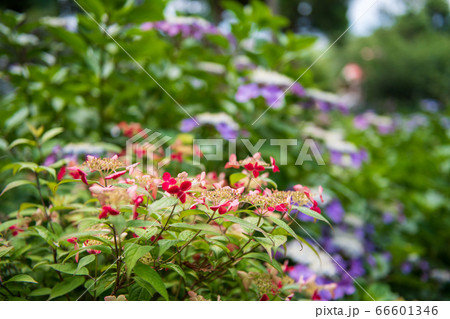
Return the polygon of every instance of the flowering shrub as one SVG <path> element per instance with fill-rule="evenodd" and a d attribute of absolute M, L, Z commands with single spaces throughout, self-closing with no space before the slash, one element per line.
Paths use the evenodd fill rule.
<path fill-rule="evenodd" d="M 0 224 L 2 261 L 7 268 L 2 268 L 2 299 L 41 299 L 96 300 L 100 299 L 155 300 L 202 300 L 206 299 L 235 300 L 276 300 L 309 298 L 326 289 L 331 295 L 335 286 L 296 281 L 286 275 L 286 267 L 279 264 L 273 256 L 290 237 L 318 253 L 290 227 L 293 222 L 298 223 L 289 214 L 294 208 L 316 219 L 325 220 L 310 189 L 299 185 L 294 190 L 284 191 L 263 187 L 267 183 L 260 179 L 260 173 L 266 171 L 279 172 L 273 159 L 267 164 L 259 153 L 238 162 L 234 154 L 226 167 L 243 171 L 229 175 L 230 183 L 214 174 L 203 172 L 195 177 L 184 173 L 145 174 L 138 167 L 138 163 L 128 165 L 116 155 L 109 157 L 87 156 L 84 164 L 67 166 L 68 159 L 60 161 L 58 174 L 54 168 L 29 162 L 17 162 L 5 167 L 15 172 L 27 172 L 23 179 L 10 182 L 2 192 L 25 185 L 33 185 L 39 194 L 40 202 L 23 203 L 18 211 L 10 215 L 11 219 Z M 45 144 L 51 135 L 59 133 L 55 130 L 42 134 L 42 130 L 35 135 L 37 147 Z"/>
<path fill-rule="evenodd" d="M 424 99 L 421 113 L 391 116 L 352 109 L 341 95 L 321 91 L 316 72 L 323 60 L 308 69 L 315 59 L 314 38 L 285 31 L 286 18 L 272 15 L 265 5 L 255 0 L 246 6 L 226 0 L 224 20 L 218 26 L 197 17 L 172 17 L 164 15 L 165 1 L 109 2 L 76 1 L 118 41 L 111 40 L 85 13 L 36 19 L 9 11 L 0 11 L 0 97 L 2 108 L 0 146 L 0 181 L 3 192 L 0 199 L 0 251 L 1 298 L 60 298 L 76 299 L 88 288 L 82 299 L 103 298 L 110 300 L 162 298 L 160 292 L 128 266 L 133 251 L 139 247 L 137 269 L 149 261 L 163 283 L 171 299 L 239 299 L 273 299 L 290 297 L 290 283 L 278 288 L 278 278 L 296 284 L 294 298 L 335 299 L 370 299 L 361 287 L 378 299 L 448 299 L 449 265 L 446 243 L 448 239 L 448 213 L 449 131 L 449 110 L 440 102 Z M 168 161 L 166 172 L 145 176 L 138 167 L 124 162 L 126 142 L 148 127 L 174 139 L 169 152 L 159 147 L 153 154 L 156 162 Z M 188 164 L 206 151 L 191 143 L 196 139 L 222 138 L 224 151 L 232 148 L 234 139 L 248 139 L 245 147 L 239 142 L 223 171 L 223 161 L 201 161 L 201 170 Z M 300 145 L 287 145 L 286 162 L 280 154 L 281 146 L 258 142 L 273 139 L 303 141 L 310 138 L 324 162 L 306 161 L 297 165 Z M 272 217 L 285 223 L 297 233 L 304 232 L 294 220 L 305 223 L 308 233 L 300 253 L 293 234 L 273 222 Z M 169 226 L 175 223 L 206 227 L 164 268 L 161 264 L 182 248 L 199 229 Z M 133 147 L 134 163 L 147 161 L 145 148 L 138 144 Z M 255 283 L 271 286 L 269 276 L 281 293 L 262 293 Z M 322 184 L 325 191 L 298 197 L 305 190 L 298 182 L 315 188 Z M 325 223 L 311 223 L 325 215 L 332 220 L 334 231 Z M 213 269 L 235 257 L 224 274 Z M 227 217 L 243 220 L 264 231 L 250 229 Z M 320 255 L 323 267 L 317 267 L 317 256 L 308 244 Z M 278 239 L 272 236 L 286 236 L 285 249 Z M 56 284 L 64 294 L 56 297 L 53 288 Z M 356 278 L 362 287 L 357 286 L 345 272 Z M 265 161 L 258 155 L 237 161 L 260 151 Z M 125 255 L 116 262 L 118 251 Z M 252 241 L 240 250 L 251 237 Z"/>

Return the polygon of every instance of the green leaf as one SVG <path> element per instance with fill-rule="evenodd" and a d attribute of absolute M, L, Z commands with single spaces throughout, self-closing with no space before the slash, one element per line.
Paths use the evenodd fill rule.
<path fill-rule="evenodd" d="M 203 231 L 207 233 L 218 234 L 222 234 L 219 229 L 216 228 L 208 224 L 195 224 L 179 223 L 175 223 L 170 225 L 170 228 L 177 228 L 188 229 L 199 230 Z"/>
<path fill-rule="evenodd" d="M 53 178 L 56 179 L 56 173 L 55 169 L 50 167 L 44 166 L 40 166 L 36 168 L 35 172 L 38 173 L 43 172 L 41 171 L 46 171 L 51 175 L 52 175 Z"/>
<path fill-rule="evenodd" d="M 10 227 L 18 223 L 19 221 L 16 219 L 12 220 L 10 220 L 0 224 L 0 232 L 2 232 L 6 230 Z"/>
<path fill-rule="evenodd" d="M 35 297 L 37 296 L 50 295 L 51 291 L 51 289 L 46 287 L 42 288 L 39 288 L 35 290 L 34 290 L 27 296 Z"/>
<path fill-rule="evenodd" d="M 163 240 L 159 240 L 158 243 L 159 248 L 158 257 L 162 256 L 168 249 L 175 245 L 179 242 L 179 240 L 175 240 L 161 239 Z"/>
<path fill-rule="evenodd" d="M 119 214 L 121 215 L 111 216 L 109 218 L 115 228 L 115 230 L 117 234 L 121 234 L 126 228 L 126 224 L 127 224 L 125 217 L 124 218 L 123 214 Z"/>
<path fill-rule="evenodd" d="M 1 258 L 10 252 L 14 247 L 6 247 L 2 246 L 1 248 L 0 246 L 0 258 Z"/>
<path fill-rule="evenodd" d="M 184 272 L 181 267 L 176 264 L 171 263 L 161 264 L 161 268 L 169 268 L 173 270 L 179 274 L 182 278 L 186 280 L 186 276 Z"/>
<path fill-rule="evenodd" d="M 75 271 L 74 275 L 78 273 L 82 268 L 94 261 L 96 257 L 94 257 L 96 256 L 91 254 L 84 257 L 79 260 L 78 265 Z M 84 269 L 86 269 L 85 267 Z"/>
<path fill-rule="evenodd" d="M 320 260 L 320 257 L 318 253 L 314 247 L 309 243 L 301 237 L 296 234 L 289 225 L 288 225 L 283 221 L 274 217 L 270 217 L 271 220 L 277 225 L 288 232 L 289 234 L 295 238 L 302 244 L 302 243 L 307 245 L 316 255 Z"/>
<path fill-rule="evenodd" d="M 246 177 L 247 177 L 247 175 L 243 173 L 234 173 L 232 174 L 231 174 L 229 179 L 230 181 L 230 186 L 233 187 L 237 182 Z"/>
<path fill-rule="evenodd" d="M 13 276 L 13 277 L 3 283 L 6 284 L 12 282 L 24 282 L 33 283 L 37 284 L 38 282 L 36 281 L 30 276 L 26 274 L 20 274 Z"/>
<path fill-rule="evenodd" d="M 160 210 L 174 205 L 178 203 L 178 199 L 175 197 L 169 196 L 171 197 L 164 197 L 160 199 L 155 201 L 150 205 L 148 206 L 148 210 L 150 213 L 155 212 Z"/>
<path fill-rule="evenodd" d="M 152 285 L 150 284 L 146 281 L 138 277 L 135 277 L 134 279 L 136 283 L 146 291 L 148 292 L 150 296 L 146 298 L 145 296 L 142 296 L 142 299 L 137 298 L 135 297 L 131 297 L 130 300 L 150 300 L 151 296 L 153 296 L 155 293 L 156 292 Z M 129 296 L 132 296 L 133 294 L 132 289 L 130 289 Z"/>
<path fill-rule="evenodd" d="M 56 264 L 48 265 L 52 268 L 62 273 L 64 273 L 74 275 L 88 275 L 89 273 L 86 267 L 77 267 L 77 264 L 71 263 L 67 263 L 69 264 Z"/>
<path fill-rule="evenodd" d="M 276 189 L 277 189 L 277 185 L 276 182 L 271 179 L 267 177 L 261 177 L 263 176 L 259 177 L 261 180 L 270 184 Z"/>
<path fill-rule="evenodd" d="M 283 274 L 284 273 L 281 268 L 278 262 L 270 257 L 268 254 L 263 253 L 259 253 L 253 252 L 254 253 L 250 253 L 243 256 L 243 258 L 250 259 L 256 259 L 264 261 L 268 263 L 274 267 L 280 274 Z"/>
<path fill-rule="evenodd" d="M 203 215 L 201 214 L 207 215 L 207 213 L 201 210 L 197 209 L 191 209 L 189 210 L 185 210 L 180 213 L 180 219 L 182 219 L 187 216 L 196 215 Z"/>
<path fill-rule="evenodd" d="M 297 209 L 298 210 L 302 213 L 309 216 L 325 222 L 331 227 L 333 227 L 332 226 L 328 220 L 322 215 L 312 210 L 305 207 L 295 206 L 293 206 L 293 209 Z"/>
<path fill-rule="evenodd" d="M 102 252 L 103 253 L 110 255 L 112 254 L 112 252 L 111 248 L 103 245 L 93 245 L 91 246 L 83 247 L 77 250 L 74 250 L 69 253 L 66 257 L 63 262 L 65 262 L 69 259 L 74 256 L 78 253 L 80 253 L 90 249 L 94 250 L 98 250 Z"/>
<path fill-rule="evenodd" d="M 16 180 L 18 181 L 14 181 L 6 185 L 6 186 L 0 194 L 0 197 L 6 192 L 14 188 L 24 185 L 34 185 L 34 183 L 30 181 L 26 180 Z"/>
<path fill-rule="evenodd" d="M 154 269 L 149 266 L 145 265 L 141 263 L 137 263 L 137 264 L 134 268 L 134 272 L 137 276 L 151 284 L 154 289 L 167 300 L 169 300 L 167 291 L 165 286 L 164 283 L 159 275 Z"/>
<path fill-rule="evenodd" d="M 24 138 L 21 138 L 14 140 L 8 147 L 9 150 L 15 147 L 16 146 L 20 145 L 25 144 L 32 146 L 34 146 L 36 144 L 35 141 L 28 139 Z"/>
<path fill-rule="evenodd" d="M 41 138 L 41 143 L 45 143 L 47 141 L 51 139 L 57 135 L 61 134 L 64 130 L 65 129 L 61 127 L 57 127 L 55 128 L 48 130 L 50 131 L 45 132 Z"/>
<path fill-rule="evenodd" d="M 68 293 L 72 291 L 80 286 L 84 283 L 84 277 L 76 276 L 74 277 L 70 277 L 66 278 L 61 282 L 55 285 L 52 290 L 50 296 L 49 300 L 59 297 Z"/>
<path fill-rule="evenodd" d="M 125 262 L 127 269 L 127 276 L 131 276 L 130 275 L 138 260 L 153 249 L 155 247 L 149 246 L 142 246 L 135 244 L 131 244 L 132 246 L 126 248 L 125 253 Z"/>
<path fill-rule="evenodd" d="M 141 220 L 137 219 L 139 220 L 131 220 L 127 221 L 127 227 L 150 227 L 155 225 L 156 223 L 155 221 L 145 220 Z"/>

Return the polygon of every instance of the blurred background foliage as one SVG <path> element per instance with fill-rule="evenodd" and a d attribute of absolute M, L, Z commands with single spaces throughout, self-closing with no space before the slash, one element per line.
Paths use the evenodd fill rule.
<path fill-rule="evenodd" d="M 339 200 L 348 216 L 355 216 L 367 226 L 375 227 L 369 242 L 376 247 L 377 261 L 371 265 L 366 257 L 374 252 L 367 246 L 362 261 L 367 271 L 358 280 L 376 297 L 382 299 L 450 299 L 449 255 L 446 246 L 450 239 L 449 200 L 450 146 L 449 142 L 450 23 L 448 2 L 444 0 L 405 1 L 405 11 L 399 15 L 384 14 L 386 23 L 369 35 L 357 37 L 348 32 L 310 71 L 309 66 L 348 26 L 349 1 L 312 0 L 308 1 L 199 1 L 78 1 L 133 58 L 135 62 L 72 1 L 2 1 L 0 19 L 1 166 L 20 160 L 43 160 L 58 147 L 76 149 L 75 155 L 117 151 L 124 147 L 126 138 L 117 127 L 119 122 L 137 123 L 176 138 L 185 120 L 209 112 L 235 128 L 237 136 L 247 138 L 254 144 L 260 139 L 316 139 L 327 165 L 320 166 L 310 161 L 294 167 L 301 145 L 289 147 L 288 163 L 274 179 L 281 189 L 298 183 L 315 186 L 322 185 L 330 198 Z M 271 109 L 255 125 L 251 125 L 271 104 L 265 96 L 243 99 L 237 96 L 246 84 L 258 83 L 259 89 L 270 87 L 282 91 L 302 74 L 300 84 L 307 92 L 298 96 L 288 91 L 280 107 Z M 44 157 L 35 154 L 24 144 L 12 147 L 11 143 L 20 138 L 33 139 L 25 122 L 39 128 L 65 127 L 65 132 L 43 150 Z M 168 17 L 182 25 L 193 25 L 190 21 L 173 19 L 174 12 L 180 16 L 201 17 L 219 25 L 219 30 L 204 20 L 198 22 L 203 32 L 189 35 L 156 27 L 144 28 L 143 23 L 161 21 Z M 0 219 L 17 211 L 21 203 L 37 198 L 37 194 L 14 190 L 1 197 Z M 208 124 L 188 130 L 191 135 L 183 139 L 223 137 L 210 118 Z M 273 156 L 279 161 L 279 147 L 266 143 L 260 150 L 264 157 Z M 3 170 L 0 174 L 2 188 L 11 180 L 10 172 Z M 174 163 L 171 169 L 200 171 L 183 163 Z M 224 163 L 204 162 L 208 170 L 220 170 Z M 346 298 L 361 299 L 368 298 L 361 290 Z M 243 158 L 247 150 L 238 144 L 238 157 Z M 318 225 L 313 233 L 319 236 L 323 230 Z M 258 69 L 276 73 L 255 73 Z M 140 66 L 158 82 L 151 79 Z"/>

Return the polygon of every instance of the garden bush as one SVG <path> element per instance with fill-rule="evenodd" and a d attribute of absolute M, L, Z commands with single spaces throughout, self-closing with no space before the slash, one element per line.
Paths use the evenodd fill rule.
<path fill-rule="evenodd" d="M 73 16 L 34 18 L 8 11 L 0 12 L 1 134 L 0 259 L 0 299 L 136 300 L 226 300 L 345 299 L 349 300 L 444 299 L 449 297 L 448 255 L 446 249 L 448 222 L 449 125 L 448 108 L 439 101 L 423 100 L 421 112 L 388 116 L 368 111 L 358 114 L 334 94 L 321 91 L 309 63 L 316 55 L 315 38 L 283 30 L 288 20 L 271 14 L 268 8 L 257 0 L 246 6 L 225 0 L 226 20 L 218 27 L 198 17 L 165 17 L 165 1 L 126 2 L 115 0 L 105 5 L 99 1 L 78 1 L 84 10 Z M 161 169 L 146 170 L 147 157 L 137 148 L 129 159 L 126 144 L 133 136 L 149 137 L 148 129 L 170 138 L 168 150 L 158 149 L 156 163 L 166 163 Z M 207 160 L 212 150 L 197 143 L 198 139 L 218 139 L 229 160 Z"/>

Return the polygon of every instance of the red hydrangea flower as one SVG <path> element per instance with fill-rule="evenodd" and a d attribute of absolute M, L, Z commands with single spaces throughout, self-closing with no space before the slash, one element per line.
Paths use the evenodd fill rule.
<path fill-rule="evenodd" d="M 273 172 L 275 173 L 280 171 L 278 166 L 277 166 L 274 158 L 272 157 L 270 157 L 270 160 L 272 167 Z"/>
<path fill-rule="evenodd" d="M 272 212 L 273 211 L 287 212 L 288 210 L 288 206 L 287 208 L 286 204 L 280 204 L 274 207 L 268 207 L 268 210 Z"/>
<path fill-rule="evenodd" d="M 174 160 L 179 162 L 182 163 L 183 161 L 182 155 L 184 155 L 180 152 L 178 152 L 174 154 L 171 154 L 171 160 Z"/>
<path fill-rule="evenodd" d="M 19 227 L 16 226 L 18 225 L 13 225 L 9 227 L 9 230 L 13 231 L 12 232 L 12 234 L 14 237 L 18 235 L 19 233 L 24 231 L 24 230 L 19 228 Z"/>
<path fill-rule="evenodd" d="M 170 173 L 166 172 L 163 174 L 163 178 L 162 189 L 165 191 L 167 191 L 171 185 L 173 185 L 177 183 L 176 179 L 171 177 Z"/>
<path fill-rule="evenodd" d="M 318 290 L 315 290 L 312 296 L 311 300 L 315 301 L 319 301 L 322 300 L 322 299 L 318 293 Z"/>
<path fill-rule="evenodd" d="M 75 179 L 81 179 L 84 184 L 88 185 L 87 176 L 87 175 L 84 171 L 79 168 L 75 167 L 69 167 L 68 170 L 69 170 L 69 174 Z"/>
<path fill-rule="evenodd" d="M 252 173 L 255 178 L 257 178 L 258 177 L 260 173 L 258 172 L 266 170 L 265 169 L 264 166 L 260 165 L 257 163 L 249 163 L 245 165 L 244 164 L 244 168 L 248 171 Z"/>
<path fill-rule="evenodd" d="M 102 206 L 102 211 L 99 215 L 98 218 L 101 219 L 105 219 L 109 216 L 107 215 L 116 215 L 120 214 L 120 211 L 117 210 L 112 208 L 111 206 L 105 205 L 106 206 Z"/>
<path fill-rule="evenodd" d="M 86 250 L 88 254 L 94 254 L 96 255 L 101 253 L 101 251 L 99 250 L 92 249 L 88 249 Z M 83 247 L 88 247 L 89 240 L 87 240 L 83 243 Z"/>
<path fill-rule="evenodd" d="M 77 250 L 79 249 L 79 246 L 77 240 L 79 239 L 76 237 L 70 237 L 72 238 L 68 238 L 67 241 L 68 242 L 72 244 L 74 244 L 74 249 Z M 79 253 L 77 253 L 75 257 L 76 262 L 78 263 L 79 259 Z"/>
<path fill-rule="evenodd" d="M 181 203 L 185 203 L 186 201 L 186 195 L 188 190 L 192 187 L 192 183 L 189 181 L 185 181 L 181 183 L 180 186 L 176 185 L 170 186 L 167 190 L 167 192 L 173 195 L 176 195 L 179 200 L 180 198 Z"/>
<path fill-rule="evenodd" d="M 66 173 L 66 167 L 65 165 L 61 167 L 57 175 L 57 180 L 59 181 L 63 178 Z"/>
<path fill-rule="evenodd" d="M 317 201 L 313 200 L 313 206 L 309 209 L 312 210 L 320 214 L 321 214 L 321 210 L 318 206 L 318 205 Z"/>
<path fill-rule="evenodd" d="M 237 158 L 235 154 L 231 154 L 229 158 L 229 160 L 225 165 L 225 169 L 230 168 L 239 168 L 240 166 L 241 165 L 237 162 Z"/>
<path fill-rule="evenodd" d="M 267 294 L 263 294 L 260 300 L 261 301 L 269 301 L 269 298 Z"/>
<path fill-rule="evenodd" d="M 105 180 L 114 179 L 114 180 L 125 174 L 127 171 L 128 170 L 123 170 L 125 171 L 116 172 L 105 177 Z"/>

